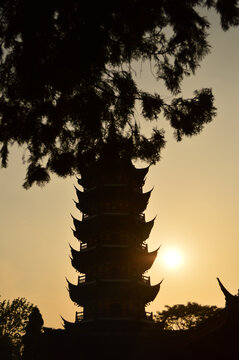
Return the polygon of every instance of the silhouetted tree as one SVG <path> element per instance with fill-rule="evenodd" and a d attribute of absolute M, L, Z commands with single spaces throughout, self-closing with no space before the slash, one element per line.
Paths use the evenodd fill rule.
<path fill-rule="evenodd" d="M 121 150 L 126 151 L 133 158 L 138 158 L 153 163 L 159 160 L 161 150 L 165 143 L 163 130 L 153 126 L 152 136 L 147 137 L 141 133 L 140 128 L 134 117 L 136 105 L 140 104 L 143 117 L 150 121 L 165 117 L 174 129 L 177 140 L 200 133 L 206 123 L 210 122 L 215 114 L 212 91 L 207 88 L 195 91 L 192 98 L 184 99 L 180 93 L 183 78 L 194 73 L 210 49 L 207 39 L 210 24 L 200 10 L 213 8 L 221 15 L 221 23 L 223 30 L 239 24 L 237 0 L 116 0 L 111 2 L 104 0 L 97 2 L 65 0 L 38 1 L 18 0 L 2 0 L 0 6 L 0 37 L 1 47 L 0 70 L 0 137 L 2 166 L 6 168 L 9 145 L 15 143 L 26 148 L 28 167 L 24 188 L 29 188 L 35 181 L 40 185 L 50 180 L 50 172 L 63 176 L 70 175 L 97 156 L 108 135 L 109 128 L 113 124 L 121 143 Z M 162 94 L 146 92 L 138 86 L 135 80 L 134 62 L 150 61 L 152 66 L 155 78 L 168 89 L 172 101 L 168 102 Z"/>
<path fill-rule="evenodd" d="M 23 337 L 23 343 L 24 347 L 23 356 L 23 360 L 32 360 L 41 359 L 41 346 L 40 348 L 42 330 L 43 324 L 44 323 L 42 317 L 38 308 L 34 307 L 29 317 L 29 321 L 27 325 L 25 330 L 25 334 Z"/>
<path fill-rule="evenodd" d="M 9 336 L 7 335 L 0 335 L 0 354 L 1 360 L 12 360 L 14 359 L 15 349 L 13 344 Z"/>
<path fill-rule="evenodd" d="M 171 306 L 165 306 L 166 309 L 160 312 L 158 311 L 155 316 L 155 322 L 160 322 L 164 325 L 164 330 L 187 330 L 192 329 L 203 323 L 206 320 L 214 316 L 219 313 L 222 309 L 215 306 L 201 305 L 197 303 L 193 302 L 188 302 L 187 305 L 179 304 Z"/>
<path fill-rule="evenodd" d="M 0 301 L 0 348 L 3 346 L 7 354 L 8 349 L 12 352 L 11 355 L 15 358 L 19 358 L 20 354 L 20 350 L 22 345 L 22 336 L 24 335 L 26 324 L 27 326 L 29 316 L 34 306 L 24 298 L 16 298 L 11 302 L 7 300 Z"/>

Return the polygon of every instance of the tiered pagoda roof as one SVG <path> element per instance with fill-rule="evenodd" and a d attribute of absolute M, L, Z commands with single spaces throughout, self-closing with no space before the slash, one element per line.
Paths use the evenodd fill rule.
<path fill-rule="evenodd" d="M 125 245 L 103 244 L 98 247 L 97 246 L 87 247 L 85 243 L 81 251 L 77 251 L 71 247 L 71 259 L 72 265 L 78 272 L 82 273 L 86 273 L 88 266 L 88 262 L 96 263 L 97 259 L 105 263 L 112 261 L 114 261 L 117 263 L 122 264 L 131 262 L 132 266 L 137 267 L 140 273 L 144 273 L 146 271 L 151 268 L 156 257 L 158 252 L 158 249 L 148 253 L 146 246 L 140 246 L 136 248 L 129 245 Z M 111 251 L 116 250 L 118 251 Z"/>
<path fill-rule="evenodd" d="M 128 213 L 119 212 L 119 213 L 110 212 L 106 213 L 107 212 L 96 215 L 85 217 L 83 221 L 78 220 L 73 217 L 73 221 L 75 228 L 73 231 L 74 236 L 79 240 L 87 242 L 88 237 L 96 236 L 101 231 L 109 231 L 113 229 L 116 232 L 123 228 L 126 232 L 132 236 L 132 242 L 134 238 L 137 243 L 140 243 L 146 240 L 149 236 L 151 231 L 154 224 L 155 218 L 148 222 L 144 222 L 144 216 L 140 215 L 134 216 Z"/>
<path fill-rule="evenodd" d="M 89 189 L 85 191 L 81 191 L 75 187 L 78 200 L 76 203 L 76 207 L 83 213 L 91 213 L 94 208 L 96 197 L 100 197 L 97 199 L 101 204 L 101 208 L 107 210 L 107 206 L 109 206 L 109 200 L 115 195 L 115 205 L 116 209 L 123 208 L 127 206 L 135 212 L 142 213 L 146 209 L 152 190 L 145 193 L 140 193 L 137 189 L 132 189 L 126 184 L 103 184 L 99 190 L 96 186 Z M 117 192 L 114 190 L 117 186 Z"/>
<path fill-rule="evenodd" d="M 146 321 L 147 317 L 144 309 L 146 305 L 155 299 L 160 287 L 160 282 L 152 287 L 149 277 L 144 276 L 145 271 L 150 269 L 157 255 L 158 249 L 149 253 L 145 242 L 148 238 L 152 229 L 155 219 L 146 222 L 143 212 L 146 208 L 151 192 L 142 193 L 142 188 L 149 168 L 136 169 L 130 160 L 121 157 L 112 151 L 101 156 L 92 166 L 85 167 L 81 172 L 82 178 L 77 181 L 83 187 L 83 191 L 76 188 L 77 199 L 76 206 L 82 213 L 82 220 L 73 219 L 74 227 L 73 234 L 80 242 L 80 251 L 71 248 L 71 257 L 72 265 L 79 273 L 77 286 L 68 282 L 70 297 L 73 302 L 85 309 L 81 316 L 76 316 L 76 321 L 79 326 L 85 324 L 97 322 L 103 318 L 109 321 L 132 319 L 136 321 Z M 69 322 L 64 323 L 69 327 Z"/>
<path fill-rule="evenodd" d="M 144 282 L 143 280 L 119 279 L 100 279 L 99 281 L 93 280 L 88 282 L 84 282 L 76 285 L 69 283 L 69 289 L 70 297 L 72 301 L 80 306 L 85 307 L 92 299 L 96 299 L 98 297 L 103 297 L 103 299 L 108 297 L 112 299 L 117 299 L 117 301 L 121 301 L 132 297 L 145 304 L 152 302 L 155 298 L 160 288 L 160 283 L 153 286 Z"/>

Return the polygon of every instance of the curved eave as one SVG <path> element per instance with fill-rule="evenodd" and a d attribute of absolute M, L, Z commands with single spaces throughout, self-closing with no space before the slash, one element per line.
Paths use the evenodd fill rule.
<path fill-rule="evenodd" d="M 68 280 L 69 295 L 72 301 L 80 306 L 84 306 L 88 303 L 90 299 L 94 299 L 96 289 L 107 296 L 118 297 L 122 297 L 135 296 L 140 297 L 145 304 L 146 304 L 154 300 L 158 293 L 161 285 L 162 281 L 158 284 L 152 286 L 140 282 L 136 283 L 130 280 L 117 280 L 119 281 L 111 279 L 107 280 L 101 280 L 99 289 L 99 284 L 97 285 L 95 281 L 85 283 L 79 286 L 71 284 Z"/>
<path fill-rule="evenodd" d="M 92 247 L 83 251 L 77 251 L 71 247 L 71 262 L 73 267 L 78 271 L 82 273 L 86 273 L 89 269 L 92 263 L 95 264 L 96 259 L 100 259 L 100 261 L 107 262 L 112 260 L 113 257 L 113 262 L 118 261 L 116 262 L 122 263 L 122 265 L 134 262 L 138 269 L 143 273 L 151 267 L 154 262 L 158 252 L 158 249 L 149 253 L 137 248 L 123 247 L 116 248 L 107 246 L 107 247 L 102 246 L 97 252 L 96 247 Z"/>
<path fill-rule="evenodd" d="M 133 258 L 136 256 L 140 261 L 145 258 L 150 258 L 155 259 L 157 255 L 158 251 L 160 247 L 159 247 L 155 250 L 151 252 L 147 252 L 144 250 L 140 248 L 136 247 L 137 248 L 127 245 L 117 244 L 113 243 L 115 244 L 102 244 L 98 252 L 99 253 L 101 254 L 106 253 L 112 254 L 112 250 L 114 252 L 116 251 L 119 256 L 123 252 L 123 256 L 128 254 Z M 94 247 L 86 248 L 83 252 L 83 250 L 79 251 L 74 249 L 70 244 L 69 247 L 70 245 L 71 254 L 73 258 L 78 258 L 84 256 L 90 250 L 95 250 L 95 245 Z"/>
<path fill-rule="evenodd" d="M 75 238 L 76 238 L 80 241 L 81 240 L 81 236 L 78 234 L 76 230 L 72 229 L 73 234 Z"/>
<path fill-rule="evenodd" d="M 159 248 L 154 251 L 148 253 L 144 253 L 141 249 L 139 252 L 138 257 L 139 266 L 141 267 L 142 272 L 144 272 L 150 269 L 152 266 L 157 256 Z"/>
<path fill-rule="evenodd" d="M 150 221 L 146 222 L 140 219 L 135 216 L 132 216 L 126 213 L 119 213 L 121 214 L 113 213 L 105 213 L 100 216 L 93 216 L 84 221 L 77 220 L 72 216 L 75 229 L 73 232 L 74 236 L 79 240 L 90 232 L 98 232 L 98 223 L 105 228 L 111 226 L 124 227 L 128 228 L 131 233 L 135 233 L 139 238 L 139 242 L 144 241 L 148 238 L 152 229 L 156 217 Z"/>
<path fill-rule="evenodd" d="M 81 186 L 83 186 L 83 182 L 82 178 L 75 177 L 77 178 L 78 185 L 79 184 Z"/>
<path fill-rule="evenodd" d="M 153 187 L 150 191 L 143 193 L 142 192 L 142 196 L 145 200 L 146 201 L 148 202 L 149 199 L 153 190 Z"/>
<path fill-rule="evenodd" d="M 72 229 L 73 233 L 73 234 L 77 239 L 81 241 L 84 237 L 84 241 L 87 241 L 87 235 L 91 234 L 90 233 L 98 231 L 98 216 L 93 216 L 89 219 L 86 221 L 82 221 L 75 219 L 72 215 L 73 222 L 75 229 L 76 230 Z"/>
<path fill-rule="evenodd" d="M 81 251 L 78 251 L 74 249 L 70 246 L 71 250 L 71 263 L 74 269 L 81 273 L 85 273 L 87 268 L 86 266 L 85 268 L 85 262 L 88 263 L 85 261 L 84 260 L 86 259 L 82 259 L 82 256 Z M 83 253 L 84 255 L 84 252 Z"/>
<path fill-rule="evenodd" d="M 96 282 L 86 283 L 80 286 L 71 284 L 68 280 L 68 284 L 69 294 L 72 301 L 80 306 L 84 307 L 87 303 L 89 300 L 89 298 L 94 298 L 95 287 L 95 283 Z"/>
<path fill-rule="evenodd" d="M 149 170 L 149 166 L 144 168 L 135 168 L 133 165 L 133 174 L 136 178 L 137 177 L 138 180 L 143 181 L 145 177 Z"/>
<path fill-rule="evenodd" d="M 140 213 L 144 212 L 147 206 L 152 190 L 151 188 L 151 190 L 145 193 L 141 193 L 137 191 L 136 190 L 133 194 L 132 202 L 135 204 L 137 204 L 137 209 L 139 213 Z"/>
<path fill-rule="evenodd" d="M 83 209 L 81 204 L 78 202 L 77 203 L 74 199 L 75 205 L 76 207 L 79 211 L 84 212 L 84 209 Z"/>
<path fill-rule="evenodd" d="M 81 265 L 75 258 L 71 258 L 71 264 L 74 269 L 78 271 L 83 273 L 84 272 L 82 268 L 81 270 Z"/>
<path fill-rule="evenodd" d="M 71 251 L 72 255 L 71 261 L 72 265 L 77 271 L 81 273 L 85 273 L 87 272 L 89 268 L 89 264 L 95 264 L 96 258 L 97 255 L 95 251 L 95 247 L 91 247 L 93 248 L 88 249 L 85 251 L 77 251 L 73 249 L 73 251 Z"/>
<path fill-rule="evenodd" d="M 82 199 L 88 199 L 90 197 L 94 196 L 95 192 L 97 192 L 97 187 L 95 186 L 89 189 L 84 191 L 80 191 L 77 187 L 74 186 L 79 203 Z"/>
<path fill-rule="evenodd" d="M 84 201 L 85 193 L 81 191 L 74 186 L 74 188 L 75 188 L 78 201 L 78 202 L 74 200 L 73 200 L 78 210 L 82 211 L 82 204 Z"/>
<path fill-rule="evenodd" d="M 234 302 L 235 304 L 235 299 L 238 303 L 238 297 L 232 295 L 224 286 L 221 282 L 219 278 L 217 278 L 217 280 L 222 291 L 225 297 L 226 302 L 226 306 L 231 306 Z"/>
<path fill-rule="evenodd" d="M 71 247 L 71 244 L 70 246 L 71 254 L 73 259 L 78 257 L 80 252 Z"/>
<path fill-rule="evenodd" d="M 63 324 L 65 325 L 63 325 L 66 330 L 70 330 L 76 327 L 76 323 L 74 322 L 70 322 L 66 320 L 62 317 L 61 317 L 63 321 Z"/>
<path fill-rule="evenodd" d="M 92 219 L 94 223 L 96 219 L 97 221 L 97 216 L 93 216 L 87 221 L 82 221 L 75 219 L 72 215 L 73 222 L 75 229 L 73 232 L 74 236 L 79 240 L 81 240 L 81 233 L 83 234 L 86 232 L 91 232 L 94 230 L 95 230 L 93 225 L 95 225 L 96 224 L 92 224 Z"/>
<path fill-rule="evenodd" d="M 84 192 L 79 190 L 79 189 L 74 186 L 77 196 L 79 202 L 83 195 L 84 196 L 83 193 L 84 195 Z"/>
<path fill-rule="evenodd" d="M 146 209 L 152 190 L 152 188 L 150 191 L 143 193 L 133 189 L 130 189 L 125 183 L 125 187 L 122 188 L 122 184 L 114 184 L 116 185 L 113 189 L 113 193 L 111 187 L 103 187 L 103 191 L 106 191 L 101 195 L 106 199 L 111 199 L 117 196 L 117 198 L 123 198 L 128 201 L 131 208 L 136 206 L 137 212 L 142 213 Z M 77 196 L 78 202 L 74 201 L 78 209 L 83 212 L 88 212 L 89 204 L 95 204 L 98 198 L 97 192 L 97 188 L 95 187 L 91 189 L 84 192 L 80 191 L 75 187 L 76 192 Z M 118 194 L 118 188 L 120 191 Z M 123 193 L 122 191 L 123 188 Z"/>
<path fill-rule="evenodd" d="M 141 288 L 141 296 L 143 299 L 145 304 L 147 304 L 153 301 L 156 297 L 160 289 L 161 284 L 163 280 L 161 282 L 157 284 L 152 286 L 142 285 Z"/>
<path fill-rule="evenodd" d="M 80 285 L 74 285 L 68 282 L 69 294 L 72 301 L 80 306 L 84 306 L 94 299 L 95 299 L 96 292 L 107 297 L 124 297 L 133 296 L 135 293 L 135 282 L 128 279 L 124 280 L 108 279 L 103 279 L 97 283 L 94 281 L 84 283 Z"/>
<path fill-rule="evenodd" d="M 137 218 L 134 218 L 134 225 L 137 226 L 138 230 L 138 231 L 141 235 L 143 237 L 143 241 L 145 241 L 149 236 L 154 224 L 156 217 L 155 218 L 148 222 L 145 222 Z"/>
<path fill-rule="evenodd" d="M 82 221 L 76 219 L 72 216 L 74 226 L 76 230 L 76 231 L 80 231 L 82 225 Z"/>
<path fill-rule="evenodd" d="M 149 236 L 154 224 L 155 218 L 150 221 L 146 223 L 144 224 L 146 224 L 145 233 L 145 241 Z"/>
<path fill-rule="evenodd" d="M 145 303 L 148 303 L 153 301 L 156 297 L 160 289 L 160 284 L 156 284 L 158 285 L 151 286 L 150 289 L 150 290 L 145 298 Z"/>

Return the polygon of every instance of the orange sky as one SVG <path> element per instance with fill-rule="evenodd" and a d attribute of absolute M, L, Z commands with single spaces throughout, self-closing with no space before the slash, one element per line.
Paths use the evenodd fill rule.
<path fill-rule="evenodd" d="M 204 304 L 224 306 L 224 299 L 216 280 L 217 275 L 231 293 L 236 293 L 239 286 L 239 263 L 238 259 L 239 247 L 239 189 L 239 168 L 238 164 L 239 150 L 238 136 L 239 132 L 239 73 L 238 69 L 239 55 L 238 28 L 223 34 L 215 22 L 211 31 L 212 52 L 204 61 L 194 77 L 186 79 L 183 84 L 183 94 L 190 97 L 194 89 L 205 87 L 213 87 L 218 113 L 213 123 L 207 125 L 201 135 L 176 143 L 172 135 L 172 131 L 163 120 L 159 122 L 159 127 L 166 127 L 167 144 L 159 164 L 150 168 L 144 190 L 154 187 L 146 213 L 147 220 L 157 217 L 148 242 L 150 251 L 162 244 L 158 257 L 149 273 L 152 285 L 164 278 L 160 292 L 156 299 L 146 310 L 151 311 L 161 310 L 166 305 L 195 301 Z M 1 206 L 0 211 L 1 220 L 0 265 L 0 294 L 5 298 L 25 297 L 40 308 L 46 326 L 61 327 L 61 316 L 73 322 L 76 309 L 69 298 L 65 277 L 75 284 L 77 280 L 77 274 L 70 264 L 68 242 L 76 249 L 78 245 L 69 228 L 73 226 L 70 213 L 79 218 L 80 214 L 75 208 L 72 198 L 76 199 L 74 188 L 75 178 L 61 179 L 53 177 L 49 185 L 43 188 L 34 187 L 26 192 L 21 186 L 24 179 L 25 169 L 21 162 L 22 151 L 14 147 L 10 156 L 9 168 L 0 171 Z M 182 253 L 183 259 L 181 266 L 173 270 L 163 264 L 163 252 L 170 248 L 176 248 Z M 155 92 L 158 88 L 146 64 L 139 79 L 144 88 Z"/>

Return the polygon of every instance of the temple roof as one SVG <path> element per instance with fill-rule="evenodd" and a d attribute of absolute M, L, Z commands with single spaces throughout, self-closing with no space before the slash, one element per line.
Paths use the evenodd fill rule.
<path fill-rule="evenodd" d="M 92 208 L 94 208 L 99 204 L 100 208 L 103 209 L 105 201 L 111 201 L 113 197 L 116 207 L 119 206 L 118 202 L 126 201 L 130 209 L 137 213 L 142 213 L 146 209 L 152 190 L 142 193 L 135 189 L 130 187 L 126 184 L 106 184 L 99 188 L 94 187 L 86 191 L 81 191 L 75 187 L 76 192 L 78 200 L 78 202 L 75 202 L 78 209 L 84 213 L 92 212 Z"/>
<path fill-rule="evenodd" d="M 87 273 L 90 267 L 98 261 L 105 262 L 113 262 L 119 264 L 129 264 L 132 266 L 136 266 L 142 274 L 147 270 L 150 269 L 157 255 L 159 248 L 151 252 L 148 252 L 141 249 L 130 246 L 118 246 L 117 249 L 115 245 L 112 246 L 108 245 L 102 245 L 98 248 L 92 247 L 83 251 L 77 251 L 71 247 L 71 256 L 72 266 L 78 271 L 82 273 Z"/>
<path fill-rule="evenodd" d="M 90 233 L 96 234 L 100 231 L 98 230 L 114 228 L 114 231 L 122 229 L 131 233 L 131 234 L 139 239 L 139 243 L 145 241 L 149 236 L 151 231 L 154 224 L 155 218 L 148 222 L 145 222 L 143 218 L 129 214 L 125 213 L 106 213 L 106 212 L 99 215 L 93 216 L 86 219 L 82 221 L 76 219 L 72 216 L 75 229 L 73 231 L 74 235 L 77 239 L 82 241 L 87 242 L 87 238 Z"/>
<path fill-rule="evenodd" d="M 158 293 L 161 285 L 162 281 L 154 286 L 148 285 L 142 282 L 134 280 L 126 279 L 104 279 L 97 281 L 90 281 L 80 285 L 73 285 L 68 281 L 69 292 L 71 300 L 79 305 L 84 307 L 90 300 L 95 299 L 96 296 L 107 297 L 108 299 L 113 298 L 121 299 L 126 298 L 135 298 L 141 301 L 145 304 L 147 304 L 154 300 Z"/>

